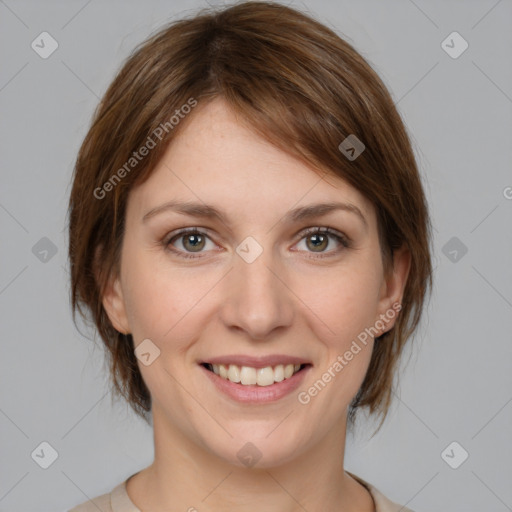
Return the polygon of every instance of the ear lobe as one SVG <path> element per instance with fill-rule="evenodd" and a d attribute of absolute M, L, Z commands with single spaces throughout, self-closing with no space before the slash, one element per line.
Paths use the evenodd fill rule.
<path fill-rule="evenodd" d="M 119 276 L 109 276 L 101 298 L 103 306 L 114 328 L 118 331 L 124 334 L 130 333 L 130 330 L 127 317 L 122 288 L 120 282 Z M 102 270 L 100 265 L 102 248 L 98 247 L 95 253 L 94 274 L 97 282 L 101 290 L 101 281 L 100 277 Z"/>
<path fill-rule="evenodd" d="M 119 278 L 115 277 L 114 279 L 110 280 L 106 287 L 102 300 L 103 306 L 112 324 L 116 330 L 124 334 L 130 333 L 122 289 L 121 287 Z"/>
<path fill-rule="evenodd" d="M 411 254 L 407 247 L 403 246 L 393 252 L 393 262 L 392 267 L 387 275 L 385 275 L 385 282 L 383 285 L 379 305 L 379 314 L 384 315 L 391 310 L 394 312 L 391 319 L 389 319 L 383 333 L 390 330 L 394 326 L 396 319 L 396 313 L 401 308 L 397 308 L 396 304 L 401 304 L 404 291 L 410 271 L 411 263 Z"/>

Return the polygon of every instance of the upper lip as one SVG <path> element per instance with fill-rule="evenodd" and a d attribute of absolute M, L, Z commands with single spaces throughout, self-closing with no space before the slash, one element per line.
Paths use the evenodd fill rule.
<path fill-rule="evenodd" d="M 200 364 L 222 364 L 227 365 L 231 364 L 239 366 L 244 366 L 258 368 L 272 367 L 281 364 L 285 365 L 290 364 L 312 364 L 307 360 L 300 357 L 281 354 L 273 354 L 275 355 L 260 356 L 238 355 L 229 355 L 213 357 L 206 360 L 201 361 Z"/>

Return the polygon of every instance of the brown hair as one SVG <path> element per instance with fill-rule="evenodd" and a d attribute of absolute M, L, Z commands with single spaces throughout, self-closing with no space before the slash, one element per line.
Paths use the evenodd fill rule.
<path fill-rule="evenodd" d="M 410 141 L 390 94 L 376 73 L 356 50 L 327 27 L 298 11 L 274 2 L 242 2 L 220 11 L 202 10 L 193 17 L 173 22 L 141 44 L 128 59 L 101 100 L 77 157 L 69 206 L 69 253 L 71 272 L 71 299 L 74 316 L 78 310 L 85 318 L 89 312 L 107 349 L 114 391 L 126 399 L 135 411 L 148 421 L 151 397 L 138 369 L 132 337 L 115 331 L 103 307 L 101 299 L 109 276 L 117 274 L 124 227 L 125 208 L 130 190 L 147 179 L 175 134 L 182 128 L 186 121 L 175 125 L 169 122 L 182 106 L 194 101 L 202 104 L 221 96 L 254 131 L 279 148 L 309 164 L 346 180 L 372 202 L 376 210 L 385 269 L 389 270 L 393 250 L 405 245 L 411 253 L 411 266 L 402 301 L 402 308 L 393 328 L 376 340 L 367 374 L 350 407 L 349 424 L 353 423 L 357 407 L 368 407 L 370 413 L 377 412 L 385 419 L 390 405 L 395 368 L 404 345 L 419 323 L 424 300 L 432 285 L 430 250 L 430 224 L 425 197 Z M 341 142 L 352 133 L 367 147 L 356 159 L 350 160 L 338 148 Z M 151 138 L 155 144 L 145 156 L 129 167 L 127 163 Z M 95 266 L 96 249 L 101 249 L 100 265 Z M 162 126 L 167 128 L 160 141 L 154 134 L 162 132 Z"/>

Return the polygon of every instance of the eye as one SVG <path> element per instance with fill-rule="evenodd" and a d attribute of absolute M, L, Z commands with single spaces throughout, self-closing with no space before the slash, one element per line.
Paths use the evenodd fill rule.
<path fill-rule="evenodd" d="M 201 253 L 209 241 L 215 248 L 216 246 L 205 233 L 195 228 L 185 228 L 176 233 L 170 238 L 164 241 L 164 246 L 173 252 L 184 258 L 194 258 L 201 257 L 200 255 L 186 254 L 189 253 Z M 177 242 L 178 247 L 180 244 L 182 248 L 177 249 L 175 243 Z"/>
<path fill-rule="evenodd" d="M 338 254 L 342 249 L 350 247 L 348 238 L 344 235 L 338 232 L 333 232 L 331 228 L 327 227 L 325 228 L 316 227 L 312 228 L 308 228 L 305 232 L 302 233 L 301 243 L 305 239 L 306 252 L 321 253 L 327 252 L 329 254 L 324 255 L 314 256 L 312 257 L 326 257 Z M 326 251 L 326 248 L 332 245 L 329 240 L 334 240 L 338 247 L 330 251 Z"/>
<path fill-rule="evenodd" d="M 337 254 L 344 249 L 350 247 L 349 239 L 341 233 L 335 232 L 329 227 L 322 228 L 318 227 L 312 227 L 302 232 L 301 242 L 305 240 L 306 248 L 305 252 L 312 252 L 318 254 L 312 258 L 318 258 L 329 257 Z M 163 245 L 169 250 L 181 257 L 186 258 L 199 258 L 204 251 L 203 249 L 208 249 L 208 241 L 212 244 L 211 250 L 217 247 L 208 236 L 207 234 L 197 228 L 184 228 L 163 241 Z M 326 248 L 332 245 L 330 240 L 334 240 L 338 247 L 326 252 Z"/>

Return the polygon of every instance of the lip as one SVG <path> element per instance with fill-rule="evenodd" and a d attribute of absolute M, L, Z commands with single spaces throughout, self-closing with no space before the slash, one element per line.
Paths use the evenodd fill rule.
<path fill-rule="evenodd" d="M 274 354 L 272 355 L 264 356 L 232 355 L 220 356 L 198 362 L 202 364 L 208 363 L 213 364 L 222 364 L 226 365 L 233 364 L 239 366 L 246 366 L 258 369 L 268 367 L 273 367 L 281 364 L 285 365 L 290 364 L 307 364 L 311 365 L 311 362 L 303 358 L 281 354 Z"/>
<path fill-rule="evenodd" d="M 253 404 L 274 402 L 290 394 L 300 386 L 309 370 L 313 367 L 309 364 L 296 373 L 291 377 L 280 382 L 267 386 L 250 385 L 246 386 L 238 383 L 234 383 L 221 377 L 200 364 L 199 367 L 204 372 L 206 377 L 212 382 L 219 391 L 231 399 L 241 403 Z M 258 367 L 273 366 L 269 364 Z"/>

